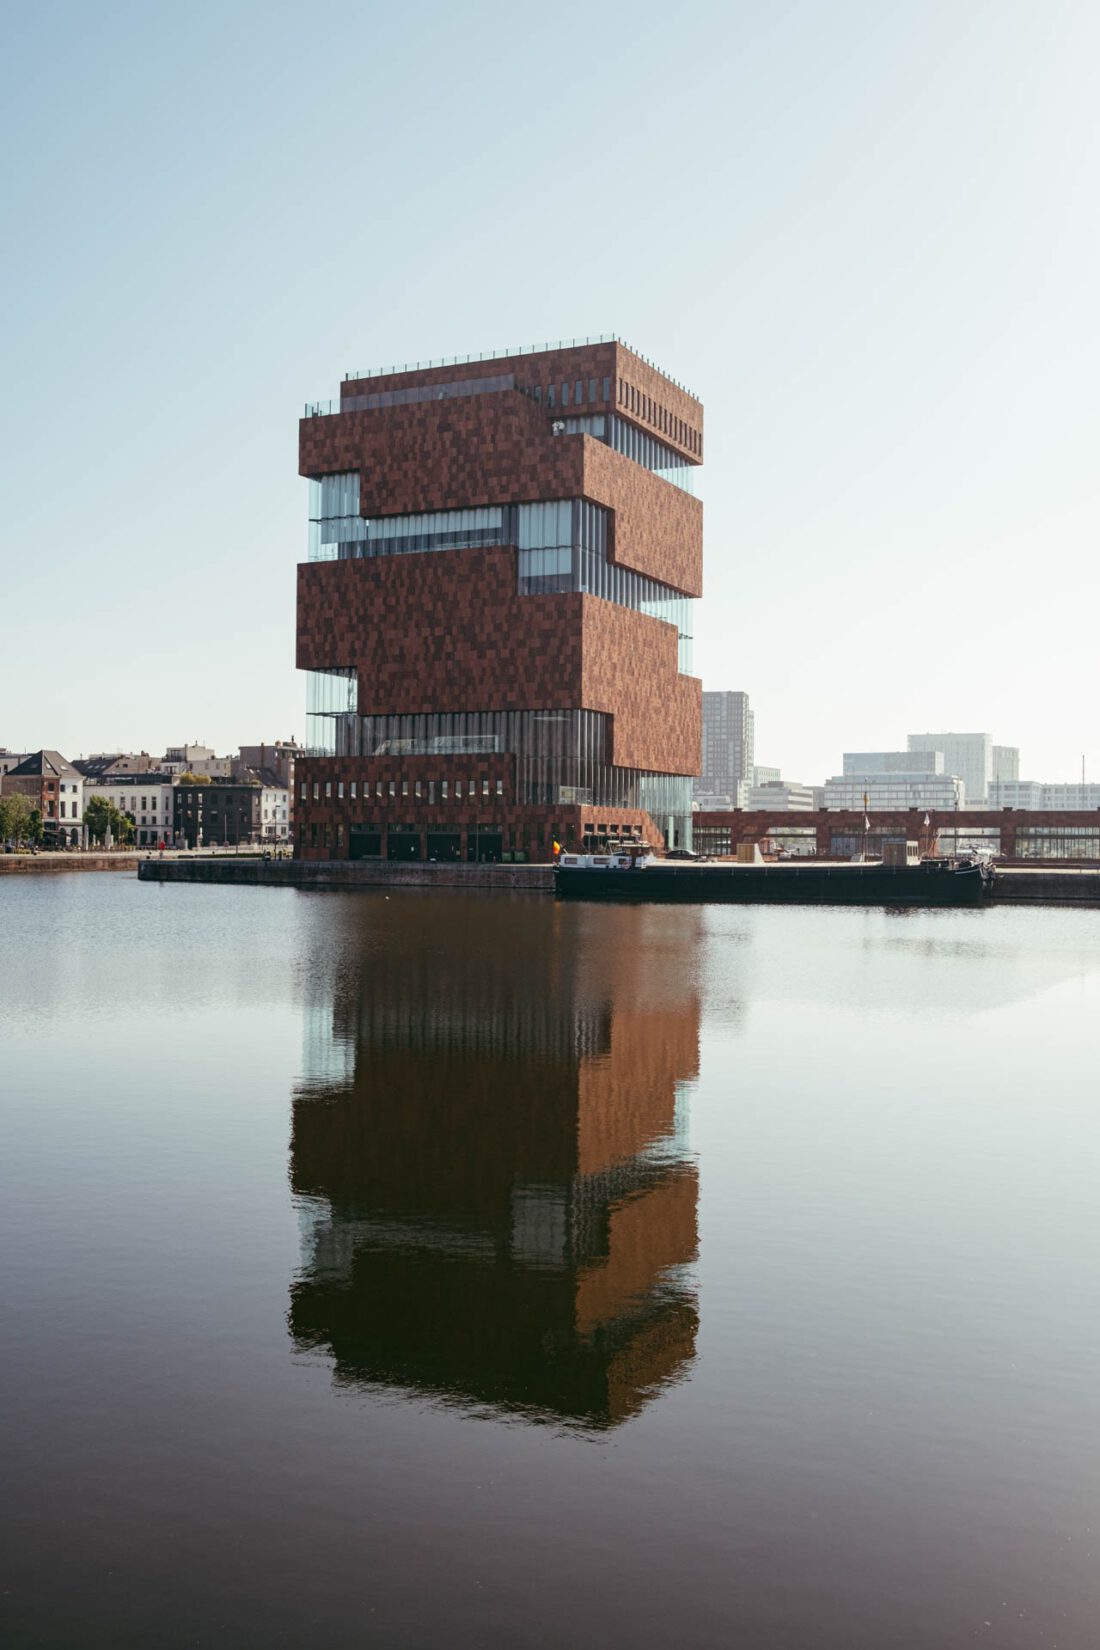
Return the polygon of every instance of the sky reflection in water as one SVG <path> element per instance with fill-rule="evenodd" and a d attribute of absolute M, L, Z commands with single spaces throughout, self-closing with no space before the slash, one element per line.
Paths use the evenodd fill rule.
<path fill-rule="evenodd" d="M 0 1636 L 5 1645 L 269 1644 L 826 1646 L 1096 1644 L 1100 1309 L 1095 1095 L 1100 929 L 1087 911 L 916 912 L 569 907 L 536 900 L 143 888 L 123 878 L 69 876 L 0 886 L 3 922 L 0 1273 L 5 1311 Z"/>

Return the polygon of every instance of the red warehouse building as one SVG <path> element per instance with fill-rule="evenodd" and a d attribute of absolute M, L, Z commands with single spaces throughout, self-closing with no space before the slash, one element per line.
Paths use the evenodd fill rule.
<path fill-rule="evenodd" d="M 702 406 L 694 397 L 616 339 L 603 340 L 347 378 L 338 403 L 309 408 L 300 428 L 300 472 L 310 480 L 309 560 L 298 568 L 297 664 L 308 677 L 309 755 L 296 766 L 296 854 L 303 858 L 550 859 L 553 842 L 580 847 L 631 837 L 691 843 L 691 780 L 699 765 L 701 692 L 691 670 L 691 613 L 702 579 L 702 506 L 691 485 L 702 456 Z"/>

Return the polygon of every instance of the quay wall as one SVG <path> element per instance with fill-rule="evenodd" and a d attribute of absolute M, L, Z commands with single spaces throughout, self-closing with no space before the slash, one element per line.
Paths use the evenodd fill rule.
<path fill-rule="evenodd" d="M 132 871 L 139 864 L 139 853 L 41 852 L 37 854 L 0 854 L 0 874 L 44 874 L 52 872 L 102 871 Z"/>

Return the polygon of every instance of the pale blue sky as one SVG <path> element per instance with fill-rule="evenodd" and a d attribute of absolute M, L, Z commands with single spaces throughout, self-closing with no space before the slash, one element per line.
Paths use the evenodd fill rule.
<path fill-rule="evenodd" d="M 304 686 L 293 670 L 294 564 L 305 552 L 306 484 L 296 476 L 297 418 L 306 399 L 334 397 L 346 369 L 614 330 L 696 391 L 706 403 L 706 595 L 697 620 L 696 667 L 709 688 L 747 688 L 757 711 L 757 759 L 809 780 L 839 770 L 841 751 L 902 745 L 908 730 L 990 728 L 998 742 L 1021 744 L 1025 777 L 1100 777 L 1094 656 L 1097 621 L 1100 144 L 1095 106 L 1100 10 L 1086 0 L 651 5 L 375 4 L 42 4 L 8 14 L 2 59 L 5 259 L 0 267 L 5 491 L 0 745 L 82 752 L 200 739 L 220 748 L 304 731 Z"/>

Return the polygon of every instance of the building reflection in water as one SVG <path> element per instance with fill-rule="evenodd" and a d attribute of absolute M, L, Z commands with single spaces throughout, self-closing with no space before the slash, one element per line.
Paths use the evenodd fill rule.
<path fill-rule="evenodd" d="M 336 939 L 329 928 L 307 1019 L 306 1073 L 294 1099 L 290 1174 L 302 1217 L 303 1265 L 292 1291 L 289 1323 L 296 1344 L 331 1356 L 340 1381 L 412 1391 L 459 1404 L 595 1428 L 624 1421 L 691 1366 L 698 1320 L 690 1267 L 697 1250 L 697 1173 L 686 1147 L 683 1086 L 698 1070 L 697 913 L 681 910 L 563 906 L 543 901 L 455 897 L 332 901 L 333 922 L 349 926 Z"/>

